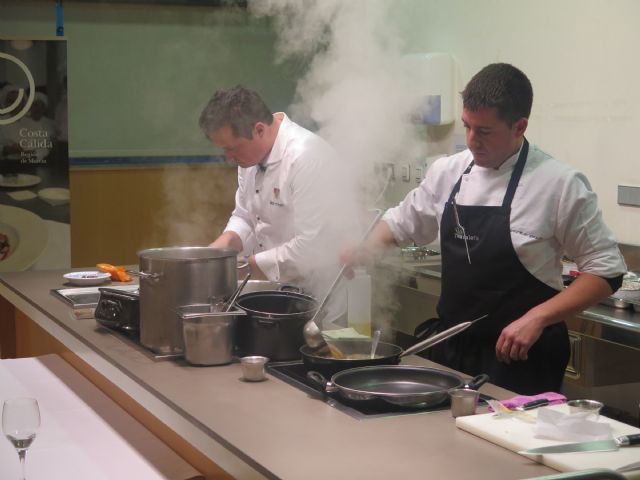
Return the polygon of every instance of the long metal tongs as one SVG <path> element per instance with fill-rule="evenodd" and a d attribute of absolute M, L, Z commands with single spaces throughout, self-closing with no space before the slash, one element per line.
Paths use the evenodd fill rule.
<path fill-rule="evenodd" d="M 245 277 L 243 281 L 239 284 L 234 292 L 228 301 L 224 305 L 222 308 L 222 311 L 227 312 L 231 311 L 238 297 L 247 283 L 251 276 L 251 272 L 248 272 Z"/>
<path fill-rule="evenodd" d="M 324 309 L 330 297 L 333 293 L 348 267 L 345 263 L 341 268 L 311 320 L 307 321 L 303 330 L 303 335 L 306 343 L 312 348 L 318 348 L 326 345 L 326 342 L 323 337 L 321 331 L 316 322 L 316 320 Z M 362 239 L 360 245 L 364 244 L 369 235 L 377 224 L 383 214 L 382 210 L 378 210 L 374 219 L 369 226 Z"/>

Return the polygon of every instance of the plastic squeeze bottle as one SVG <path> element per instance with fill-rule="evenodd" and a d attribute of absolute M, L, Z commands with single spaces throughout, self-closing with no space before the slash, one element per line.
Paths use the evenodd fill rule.
<path fill-rule="evenodd" d="M 353 328 L 359 333 L 367 336 L 371 336 L 371 278 L 364 268 L 354 268 L 354 276 L 347 284 L 347 304 L 348 326 Z"/>

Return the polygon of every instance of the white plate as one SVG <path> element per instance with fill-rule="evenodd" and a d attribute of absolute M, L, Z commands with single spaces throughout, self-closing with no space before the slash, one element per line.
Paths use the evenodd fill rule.
<path fill-rule="evenodd" d="M 39 176 L 27 174 L 22 174 L 8 174 L 0 175 L 0 187 L 27 187 L 36 185 L 40 183 L 41 179 Z"/>
<path fill-rule="evenodd" d="M 10 248 L 10 252 L 6 259 L 0 261 L 0 272 L 20 271 L 28 269 L 39 258 L 46 246 L 48 239 L 48 229 L 46 223 L 37 215 L 27 210 L 7 205 L 0 205 L 0 232 L 8 237 Z"/>
<path fill-rule="evenodd" d="M 82 285 L 86 286 L 102 284 L 111 278 L 110 274 L 108 273 L 96 271 L 81 271 L 79 272 L 74 272 L 68 273 L 62 276 L 70 283 L 76 285 Z"/>

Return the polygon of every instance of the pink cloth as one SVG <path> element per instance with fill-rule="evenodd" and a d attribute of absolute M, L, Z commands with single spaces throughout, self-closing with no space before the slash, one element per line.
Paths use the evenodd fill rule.
<path fill-rule="evenodd" d="M 567 398 L 563 395 L 559 393 L 553 392 L 547 392 L 531 396 L 519 395 L 507 400 L 500 402 L 509 409 L 513 409 L 520 406 L 533 401 L 541 399 L 545 399 L 549 400 L 549 405 L 552 405 L 566 402 Z"/>

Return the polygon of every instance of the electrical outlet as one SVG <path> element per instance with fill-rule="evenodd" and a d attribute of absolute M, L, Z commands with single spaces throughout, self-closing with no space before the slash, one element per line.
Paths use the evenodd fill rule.
<path fill-rule="evenodd" d="M 404 164 L 402 165 L 401 166 L 401 177 L 404 182 L 410 182 L 410 167 L 408 164 Z"/>
<path fill-rule="evenodd" d="M 415 178 L 415 182 L 416 184 L 420 184 L 422 182 L 423 178 L 423 168 L 419 166 L 415 167 L 414 168 Z"/>
<path fill-rule="evenodd" d="M 640 206 L 640 186 L 618 185 L 618 198 L 617 203 L 620 205 L 633 206 L 637 207 Z"/>

